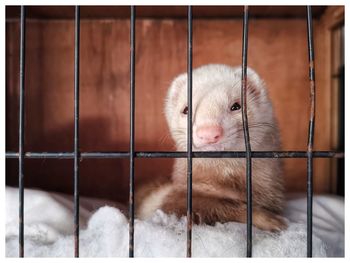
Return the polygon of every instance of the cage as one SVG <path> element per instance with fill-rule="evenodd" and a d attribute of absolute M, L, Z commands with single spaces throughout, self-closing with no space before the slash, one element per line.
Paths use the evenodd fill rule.
<path fill-rule="evenodd" d="M 129 152 L 130 105 L 129 24 L 130 11 L 128 7 L 108 6 L 83 6 L 80 12 L 80 81 L 79 151 L 84 152 Z M 26 34 L 25 123 L 25 152 L 72 152 L 74 143 L 74 8 L 67 6 L 32 6 L 27 8 Z M 304 6 L 251 6 L 250 14 L 248 65 L 256 70 L 267 84 L 281 131 L 282 151 L 305 151 L 308 139 L 309 97 L 309 88 L 306 11 Z M 187 8 L 176 6 L 139 6 L 136 13 L 135 80 L 135 152 L 175 151 L 163 114 L 164 98 L 171 81 L 175 76 L 187 70 Z M 313 18 L 317 90 L 314 151 L 343 151 L 344 63 L 344 6 L 314 6 Z M 221 63 L 231 65 L 241 65 L 242 25 L 242 6 L 194 6 L 193 11 L 193 67 L 210 63 Z M 79 191 L 80 195 L 107 199 L 127 203 L 129 195 L 129 158 L 81 158 Z M 6 6 L 6 152 L 18 152 L 19 51 L 18 44 L 20 40 L 19 6 Z M 25 187 L 73 194 L 73 158 L 31 158 L 25 159 Z M 342 159 L 314 158 L 314 193 L 344 194 L 344 165 Z M 148 181 L 170 176 L 173 162 L 172 158 L 135 158 L 135 187 Z M 284 159 L 287 192 L 306 192 L 307 159 Z M 18 161 L 9 157 L 6 161 L 6 185 L 18 186 Z"/>

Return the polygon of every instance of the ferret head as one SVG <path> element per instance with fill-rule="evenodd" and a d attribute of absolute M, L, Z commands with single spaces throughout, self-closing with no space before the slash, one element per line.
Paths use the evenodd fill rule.
<path fill-rule="evenodd" d="M 241 90 L 241 67 L 234 68 L 224 65 L 206 65 L 193 70 L 192 95 L 193 151 L 211 151 L 215 150 L 230 151 L 241 151 L 245 149 L 242 119 Z M 247 107 L 249 131 L 252 149 L 261 150 L 264 145 L 265 136 L 273 136 L 271 129 L 276 129 L 272 108 L 264 83 L 257 74 L 253 70 L 248 68 L 247 73 Z M 185 151 L 187 147 L 187 116 L 188 112 L 187 97 L 187 73 L 183 73 L 174 79 L 169 89 L 166 100 L 165 107 L 165 113 L 171 134 L 176 143 L 178 150 Z"/>

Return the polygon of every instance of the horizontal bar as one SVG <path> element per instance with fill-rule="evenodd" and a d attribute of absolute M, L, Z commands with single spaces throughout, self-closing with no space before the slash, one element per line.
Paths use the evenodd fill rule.
<path fill-rule="evenodd" d="M 251 158 L 308 158 L 308 152 L 306 151 L 251 151 Z M 246 158 L 246 151 L 213 151 L 201 152 L 192 152 L 192 158 Z M 25 158 L 38 159 L 46 158 L 57 159 L 74 159 L 74 152 L 26 152 L 24 155 Z M 80 159 L 92 159 L 115 158 L 129 158 L 129 152 L 80 152 Z M 187 158 L 187 152 L 164 152 L 135 152 L 135 158 Z M 313 158 L 344 158 L 344 152 L 330 151 L 313 151 L 312 154 Z M 19 152 L 6 152 L 6 158 L 19 158 Z"/>

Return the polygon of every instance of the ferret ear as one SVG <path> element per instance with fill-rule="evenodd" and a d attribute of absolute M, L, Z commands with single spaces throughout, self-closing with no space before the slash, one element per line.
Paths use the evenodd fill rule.
<path fill-rule="evenodd" d="M 182 89 L 187 83 L 187 75 L 188 74 L 184 73 L 175 78 L 171 84 L 167 95 L 167 102 L 173 104 L 171 105 L 175 105 L 179 97 L 179 95 Z"/>
<path fill-rule="evenodd" d="M 265 84 L 264 82 L 254 70 L 248 67 L 247 70 L 247 92 L 251 94 L 256 97 L 259 97 L 264 91 Z"/>

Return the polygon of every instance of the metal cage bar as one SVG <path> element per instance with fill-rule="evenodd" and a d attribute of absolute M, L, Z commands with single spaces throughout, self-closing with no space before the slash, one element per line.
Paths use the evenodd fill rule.
<path fill-rule="evenodd" d="M 187 95 L 188 105 L 187 128 L 187 257 L 192 257 L 192 7 L 188 6 L 188 24 L 187 47 Z"/>
<path fill-rule="evenodd" d="M 19 149 L 18 159 L 19 175 L 19 225 L 19 256 L 24 258 L 24 159 L 25 155 L 24 148 L 24 137 L 25 105 L 25 66 L 26 32 L 26 8 L 23 6 L 21 6 L 20 21 L 20 47 L 19 76 L 20 80 L 19 87 Z"/>
<path fill-rule="evenodd" d="M 130 72 L 130 151 L 129 158 L 130 162 L 129 195 L 129 257 L 134 257 L 134 166 L 135 148 L 134 144 L 135 136 L 135 15 L 136 9 L 135 11 L 135 6 L 131 6 L 130 11 Z"/>
<path fill-rule="evenodd" d="M 75 249 L 74 253 L 75 257 L 79 257 L 79 203 L 79 88 L 80 58 L 80 7 L 76 5 L 75 10 L 75 31 L 74 54 L 74 237 Z"/>
<path fill-rule="evenodd" d="M 246 153 L 246 186 L 247 190 L 246 194 L 247 204 L 247 250 L 246 254 L 248 258 L 252 256 L 252 193 L 251 170 L 251 150 L 249 133 L 247 111 L 247 100 L 246 96 L 247 88 L 247 66 L 248 44 L 248 33 L 249 11 L 249 7 L 244 5 L 243 31 L 242 44 L 242 65 L 241 88 L 241 95 L 242 113 L 242 117 L 244 134 Z"/>
<path fill-rule="evenodd" d="M 251 158 L 307 158 L 307 151 L 251 151 Z M 192 158 L 246 158 L 246 152 L 240 151 L 213 151 L 203 152 L 192 152 Z M 74 158 L 74 152 L 25 152 L 24 158 L 35 159 L 41 159 L 45 158 L 58 159 L 70 159 Z M 187 158 L 187 152 L 180 151 L 176 152 L 140 152 L 134 151 L 134 158 Z M 114 158 L 129 158 L 129 152 L 80 152 L 80 159 L 91 159 Z M 330 151 L 313 151 L 312 154 L 313 158 L 344 158 L 344 152 Z M 13 159 L 19 158 L 19 152 L 6 152 L 6 158 Z"/>
<path fill-rule="evenodd" d="M 310 94 L 310 114 L 308 135 L 307 156 L 307 257 L 312 257 L 312 230 L 313 192 L 313 147 L 314 137 L 315 115 L 315 83 L 314 52 L 313 39 L 312 16 L 312 11 L 311 6 L 307 6 L 307 32 L 308 46 L 309 68 Z"/>

